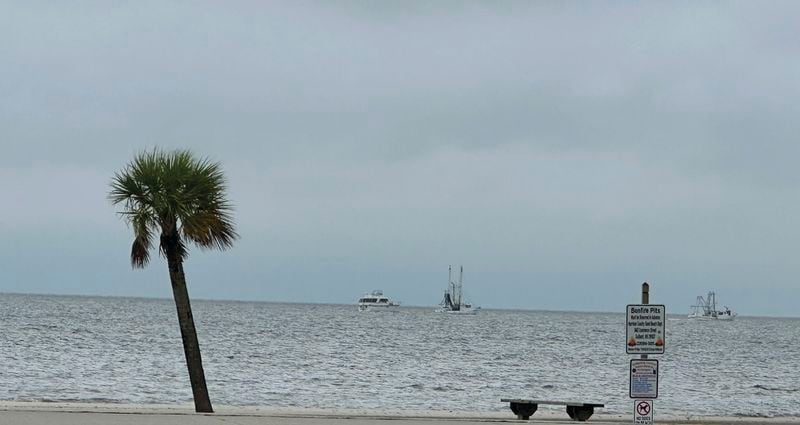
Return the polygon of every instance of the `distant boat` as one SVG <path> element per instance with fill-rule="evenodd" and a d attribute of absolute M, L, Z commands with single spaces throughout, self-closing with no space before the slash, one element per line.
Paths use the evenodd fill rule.
<path fill-rule="evenodd" d="M 718 310 L 716 304 L 716 296 L 714 291 L 708 293 L 706 297 L 701 296 L 697 296 L 695 305 L 691 306 L 692 310 L 688 316 L 688 318 L 693 319 L 732 320 L 737 316 L 737 313 L 733 311 L 726 306 L 724 306 L 724 310 Z"/>
<path fill-rule="evenodd" d="M 400 303 L 391 301 L 388 297 L 383 294 L 382 290 L 375 290 L 370 293 L 363 296 L 359 299 L 358 304 L 359 311 L 395 311 L 400 308 Z"/>
<path fill-rule="evenodd" d="M 440 308 L 435 311 L 439 312 L 453 314 L 476 314 L 480 309 L 480 307 L 474 307 L 471 303 L 467 302 L 463 294 L 463 265 L 460 270 L 459 278 L 457 283 L 452 280 L 452 267 L 449 267 L 448 280 L 448 286 L 445 291 L 443 299 L 440 304 Z"/>

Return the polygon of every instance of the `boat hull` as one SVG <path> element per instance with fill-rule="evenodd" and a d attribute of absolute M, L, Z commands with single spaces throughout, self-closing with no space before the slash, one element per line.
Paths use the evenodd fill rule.
<path fill-rule="evenodd" d="M 438 313 L 450 314 L 455 315 L 476 315 L 480 310 L 480 308 L 471 308 L 469 309 L 456 310 L 444 309 L 440 309 L 434 310 Z"/>
<path fill-rule="evenodd" d="M 390 305 L 359 305 L 358 309 L 361 312 L 395 312 L 399 310 L 400 306 L 396 304 Z"/>
<path fill-rule="evenodd" d="M 736 316 L 735 314 L 733 315 L 723 315 L 715 317 L 711 316 L 693 315 L 688 315 L 688 319 L 694 320 L 709 321 L 733 321 Z"/>

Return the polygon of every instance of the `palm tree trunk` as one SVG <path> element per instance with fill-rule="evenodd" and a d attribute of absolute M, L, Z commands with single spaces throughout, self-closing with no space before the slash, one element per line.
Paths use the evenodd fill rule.
<path fill-rule="evenodd" d="M 186 361 L 193 393 L 196 411 L 209 413 L 213 412 L 206 384 L 199 345 L 191 309 L 181 258 L 176 249 L 167 248 L 167 255 L 171 284 L 179 322 Z"/>

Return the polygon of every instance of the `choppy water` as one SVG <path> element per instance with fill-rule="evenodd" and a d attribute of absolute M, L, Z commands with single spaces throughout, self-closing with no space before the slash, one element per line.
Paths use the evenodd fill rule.
<path fill-rule="evenodd" d="M 596 400 L 607 403 L 606 412 L 627 414 L 633 406 L 628 397 L 628 363 L 631 357 L 624 354 L 624 315 L 530 311 L 484 311 L 476 316 L 455 316 L 432 313 L 432 309 L 409 308 L 396 313 L 358 313 L 354 306 L 197 301 L 193 304 L 212 401 L 217 404 L 345 408 L 492 411 L 506 411 L 500 397 Z M 18 295 L 0 294 L 0 400 L 27 400 L 158 403 L 190 402 L 191 397 L 173 303 L 169 300 Z M 667 325 L 667 352 L 661 359 L 661 385 L 657 408 L 661 414 L 774 416 L 800 416 L 800 319 L 740 318 L 731 323 L 697 322 L 671 317 Z"/>

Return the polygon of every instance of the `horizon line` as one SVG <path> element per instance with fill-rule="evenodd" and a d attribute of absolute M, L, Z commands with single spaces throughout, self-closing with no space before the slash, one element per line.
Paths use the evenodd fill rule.
<path fill-rule="evenodd" d="M 122 295 L 75 294 L 62 293 L 12 292 L 0 291 L 0 295 L 13 295 L 46 296 L 61 297 L 112 298 L 174 301 L 169 297 Z M 260 303 L 306 305 L 320 305 L 343 306 L 357 305 L 353 304 L 331 302 L 312 302 L 290 301 L 258 300 L 231 299 L 229 298 L 200 298 L 193 298 L 192 301 L 219 302 Z M 592 314 L 617 314 L 624 315 L 626 311 L 580 310 L 532 309 L 500 307 L 480 307 L 484 310 L 513 311 L 538 312 L 571 313 Z M 738 315 L 738 317 L 747 318 L 792 319 L 800 319 L 800 316 L 769 316 L 747 315 Z M 401 305 L 401 307 L 414 308 L 433 308 L 439 304 L 431 305 Z M 682 313 L 667 313 L 667 317 L 674 316 L 687 316 Z"/>

